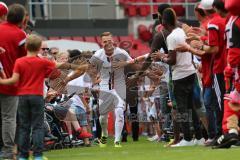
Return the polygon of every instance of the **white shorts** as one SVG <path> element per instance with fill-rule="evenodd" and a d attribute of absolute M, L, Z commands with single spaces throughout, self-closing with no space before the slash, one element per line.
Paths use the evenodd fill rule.
<path fill-rule="evenodd" d="M 118 94 L 115 89 L 111 90 L 100 90 L 99 97 L 99 111 L 100 115 L 104 115 L 108 113 L 114 109 L 117 108 L 123 108 L 124 111 L 125 109 L 125 102 Z"/>

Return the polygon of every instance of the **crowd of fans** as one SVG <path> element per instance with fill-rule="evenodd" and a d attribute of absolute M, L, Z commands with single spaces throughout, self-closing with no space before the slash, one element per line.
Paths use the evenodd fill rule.
<path fill-rule="evenodd" d="M 0 2 L 0 88 L 1 130 L 0 145 L 3 159 L 14 159 L 16 154 L 19 160 L 28 160 L 31 149 L 35 160 L 47 159 L 43 155 L 44 148 L 55 148 L 58 144 L 62 147 L 68 146 L 81 145 L 89 147 L 96 143 L 102 147 L 106 146 L 108 134 L 107 128 L 109 111 L 114 109 L 115 119 L 115 147 L 121 147 L 120 141 L 126 142 L 130 124 L 133 141 L 138 141 L 140 133 L 149 136 L 148 141 L 169 142 L 165 147 L 179 147 L 199 145 L 211 146 L 215 148 L 228 148 L 234 145 L 239 145 L 239 124 L 240 100 L 239 77 L 240 25 L 239 14 L 236 8 L 237 0 L 202 0 L 196 6 L 194 10 L 197 19 L 200 23 L 200 27 L 192 27 L 178 20 L 174 11 L 169 4 L 161 4 L 158 9 L 158 26 L 154 26 L 154 35 L 151 41 L 151 52 L 133 59 L 129 55 L 128 48 L 119 48 L 113 41 L 112 34 L 108 32 L 102 33 L 101 38 L 103 48 L 95 52 L 81 52 L 77 50 L 60 51 L 57 47 L 49 48 L 39 35 L 32 34 L 32 26 L 29 20 L 24 7 L 18 4 L 14 4 L 8 7 L 4 3 Z M 108 107 L 113 104 L 114 108 Z"/>

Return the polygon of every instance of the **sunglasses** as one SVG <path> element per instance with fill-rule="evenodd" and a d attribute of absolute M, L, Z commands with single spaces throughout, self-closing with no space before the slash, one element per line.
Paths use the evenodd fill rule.
<path fill-rule="evenodd" d="M 41 50 L 45 51 L 49 51 L 49 48 L 41 48 Z"/>

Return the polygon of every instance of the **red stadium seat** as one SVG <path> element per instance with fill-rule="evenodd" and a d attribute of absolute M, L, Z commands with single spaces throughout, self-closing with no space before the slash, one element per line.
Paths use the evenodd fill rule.
<path fill-rule="evenodd" d="M 172 7 L 176 13 L 176 15 L 181 17 L 184 16 L 185 16 L 185 8 L 183 6 L 175 5 L 176 6 L 172 6 Z"/>
<path fill-rule="evenodd" d="M 177 16 L 185 16 L 185 7 L 181 5 L 172 5 L 172 7 L 175 11 Z M 172 2 L 178 3 L 182 3 L 186 1 L 184 0 L 172 0 Z"/>
<path fill-rule="evenodd" d="M 119 5 L 125 6 L 124 5 L 126 4 L 126 0 L 117 0 L 119 1 Z"/>
<path fill-rule="evenodd" d="M 113 36 L 113 40 L 115 43 L 119 43 L 119 37 L 117 36 Z"/>
<path fill-rule="evenodd" d="M 84 37 L 84 39 L 86 42 L 90 42 L 97 43 L 97 42 L 94 36 L 88 36 Z"/>
<path fill-rule="evenodd" d="M 149 15 L 150 13 L 150 6 L 148 5 L 139 5 L 138 7 L 137 5 L 137 10 L 139 15 L 143 17 L 145 17 Z M 148 0 L 136 0 L 136 2 L 148 3 L 150 1 Z"/>
<path fill-rule="evenodd" d="M 150 13 L 150 6 L 146 6 L 148 5 L 144 6 L 140 6 L 138 9 L 138 14 L 143 17 L 145 17 L 149 15 Z"/>
<path fill-rule="evenodd" d="M 129 35 L 127 36 L 119 36 L 120 43 L 122 41 L 133 41 L 134 37 L 133 39 L 133 35 Z"/>
<path fill-rule="evenodd" d="M 78 41 L 84 41 L 83 37 L 77 36 L 76 37 L 72 37 L 73 40 Z"/>
<path fill-rule="evenodd" d="M 128 17 L 133 17 L 137 15 L 137 7 L 135 6 L 127 6 L 125 9 L 125 15 L 130 16 Z"/>

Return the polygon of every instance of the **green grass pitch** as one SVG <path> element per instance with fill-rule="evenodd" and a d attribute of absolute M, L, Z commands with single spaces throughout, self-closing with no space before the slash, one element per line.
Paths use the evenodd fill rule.
<path fill-rule="evenodd" d="M 47 152 L 45 152 L 45 156 L 50 160 L 236 160 L 240 158 L 240 147 L 233 148 L 229 149 L 222 149 L 214 150 L 210 148 L 197 146 L 192 147 L 170 148 L 164 148 L 164 143 L 148 142 L 145 137 L 141 137 L 140 141 L 136 142 L 132 142 L 129 136 L 127 143 L 122 143 L 123 147 L 121 148 L 114 148 L 113 145 L 112 139 L 108 141 L 108 146 L 105 148 L 99 148 L 98 146 L 88 147 L 81 147 L 69 149 L 58 150 L 54 150 Z"/>

